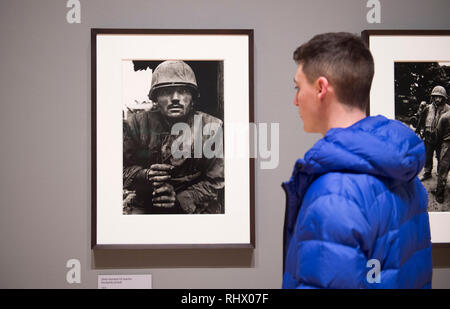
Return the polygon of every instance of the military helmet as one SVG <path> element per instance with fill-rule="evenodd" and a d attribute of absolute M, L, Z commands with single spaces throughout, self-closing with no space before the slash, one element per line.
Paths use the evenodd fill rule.
<path fill-rule="evenodd" d="M 445 88 L 441 86 L 435 86 L 432 91 L 431 94 L 431 96 L 440 96 L 445 98 L 446 100 L 447 98 L 447 94 Z"/>
<path fill-rule="evenodd" d="M 163 62 L 156 67 L 152 74 L 151 88 L 148 97 L 153 101 L 155 101 L 155 90 L 166 87 L 182 86 L 186 86 L 192 89 L 194 93 L 194 97 L 198 95 L 198 88 L 196 78 L 194 73 L 192 69 L 189 65 L 184 62 L 180 60 L 169 60 Z"/>

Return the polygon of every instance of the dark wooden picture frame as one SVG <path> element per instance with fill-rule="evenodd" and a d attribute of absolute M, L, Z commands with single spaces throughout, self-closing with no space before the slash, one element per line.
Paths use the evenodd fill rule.
<path fill-rule="evenodd" d="M 399 98 L 395 85 L 396 83 L 396 68 L 398 64 L 409 65 L 419 63 L 441 63 L 445 62 L 450 64 L 450 30 L 366 30 L 361 33 L 361 38 L 365 41 L 371 51 L 374 58 L 375 68 L 375 74 L 372 86 L 368 115 L 374 115 L 381 114 L 391 119 L 395 119 L 402 115 L 396 108 Z M 450 243 L 450 211 L 429 211 L 431 234 L 433 245 L 439 245 Z M 429 191 L 429 197 L 430 201 L 434 201 L 434 195 Z M 410 100 L 405 97 L 402 102 L 416 101 L 417 99 Z M 445 88 L 450 92 L 450 82 Z M 450 198 L 448 192 L 446 199 Z M 434 208 L 429 205 L 429 210 Z M 413 126 L 412 124 L 407 123 L 405 124 Z M 446 104 L 450 104 L 449 99 Z"/>
<path fill-rule="evenodd" d="M 110 132 L 116 132 L 122 120 L 118 114 L 111 112 L 105 113 L 109 108 L 105 108 L 109 90 L 120 88 L 117 80 L 113 80 L 118 74 L 107 74 L 102 71 L 106 68 L 114 67 L 115 73 L 120 65 L 117 60 L 158 60 L 167 59 L 192 60 L 192 54 L 195 50 L 185 57 L 175 57 L 171 54 L 166 57 L 149 54 L 142 57 L 142 52 L 136 51 L 136 56 L 130 56 L 131 45 L 137 40 L 141 43 L 144 39 L 159 40 L 192 39 L 198 43 L 205 39 L 203 48 L 207 47 L 209 40 L 221 41 L 236 38 L 236 46 L 247 52 L 239 56 L 249 65 L 245 68 L 235 69 L 236 73 L 243 69 L 246 73 L 248 86 L 248 93 L 240 95 L 247 98 L 248 104 L 246 121 L 250 123 L 254 122 L 254 87 L 253 30 L 220 29 L 216 30 L 212 29 L 103 29 L 93 28 L 91 32 L 91 168 L 91 249 L 150 249 L 217 248 L 255 248 L 255 198 L 254 159 L 249 157 L 246 164 L 248 172 L 243 173 L 244 182 L 248 188 L 247 201 L 240 207 L 246 207 L 246 221 L 237 221 L 245 235 L 227 239 L 221 236 L 237 227 L 232 225 L 227 226 L 219 224 L 223 228 L 217 234 L 220 241 L 208 242 L 203 239 L 199 241 L 195 236 L 203 237 L 198 233 L 192 232 L 192 238 L 182 240 L 178 242 L 174 237 L 167 237 L 171 240 L 165 243 L 163 239 L 146 241 L 141 232 L 159 220 L 164 220 L 176 222 L 174 229 L 176 234 L 184 230 L 181 222 L 189 217 L 190 223 L 196 223 L 210 225 L 207 220 L 224 220 L 232 223 L 233 219 L 227 219 L 226 206 L 225 211 L 221 218 L 208 215 L 189 215 L 177 216 L 145 215 L 127 216 L 116 213 L 123 207 L 115 203 L 106 203 L 104 196 L 111 194 L 118 195 L 117 188 L 119 173 L 106 173 L 104 167 L 104 162 L 110 160 L 105 154 L 106 147 L 102 141 L 111 139 L 115 141 L 106 146 L 117 145 L 107 150 L 117 155 L 119 148 L 116 140 L 123 138 L 119 134 L 111 133 L 104 129 L 106 122 L 114 123 Z M 115 233 L 109 225 L 104 223 L 113 217 L 117 222 L 110 225 L 123 230 L 117 233 L 118 237 L 108 237 L 109 232 Z M 217 58 L 224 59 L 229 65 L 233 65 L 234 60 L 218 54 Z M 111 38 L 115 40 L 116 48 L 108 48 L 108 43 Z M 137 225 L 143 226 L 136 229 L 135 233 L 127 228 Z M 108 181 L 103 180 L 112 178 L 115 185 L 109 186 Z M 136 241 L 133 234 L 138 234 L 140 238 Z M 112 81 L 103 82 L 110 75 Z M 111 165 L 116 171 L 119 167 L 115 164 Z M 225 101 L 224 106 L 233 103 Z M 123 56 L 116 56 L 123 51 Z M 117 163 L 119 159 L 110 161 Z M 112 56 L 110 60 L 109 50 Z"/>

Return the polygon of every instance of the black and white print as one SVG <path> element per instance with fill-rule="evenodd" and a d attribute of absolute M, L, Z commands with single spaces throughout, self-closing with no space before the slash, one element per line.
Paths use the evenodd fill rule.
<path fill-rule="evenodd" d="M 448 95 L 450 88 L 450 62 L 395 62 L 395 118 L 409 126 L 424 142 L 426 150 L 426 163 L 424 169 L 420 172 L 419 177 L 427 190 L 429 199 L 428 212 L 443 212 L 450 211 L 450 191 L 448 177 L 450 162 L 450 102 Z"/>
<path fill-rule="evenodd" d="M 225 186 L 223 148 L 224 90 L 223 61 L 190 61 L 189 60 L 126 60 L 122 62 L 123 107 L 122 112 L 123 128 L 123 215 L 216 214 L 225 214 L 224 191 Z M 214 156 L 204 153 L 209 150 Z"/>

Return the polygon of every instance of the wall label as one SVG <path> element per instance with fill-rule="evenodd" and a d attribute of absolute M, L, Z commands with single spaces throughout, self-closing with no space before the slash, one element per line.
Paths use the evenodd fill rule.
<path fill-rule="evenodd" d="M 152 289 L 152 276 L 147 274 L 148 275 L 98 275 L 98 289 Z"/>

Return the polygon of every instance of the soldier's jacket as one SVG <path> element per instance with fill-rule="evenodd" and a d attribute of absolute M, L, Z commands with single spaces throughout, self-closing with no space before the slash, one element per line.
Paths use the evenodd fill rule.
<path fill-rule="evenodd" d="M 436 131 L 437 133 L 437 141 L 440 142 L 446 141 L 450 141 L 450 111 L 445 112 L 447 113 L 442 114 L 438 123 Z"/>
<path fill-rule="evenodd" d="M 434 135 L 436 132 L 437 125 L 441 115 L 450 110 L 450 106 L 446 104 L 444 104 L 440 107 L 436 107 L 436 105 L 434 104 L 430 104 L 425 107 L 425 108 L 421 114 L 419 121 L 419 126 L 417 127 L 425 130 L 425 138 L 427 138 L 427 133 L 430 133 Z"/>
<path fill-rule="evenodd" d="M 183 191 L 183 199 L 187 198 L 198 207 L 207 207 L 210 202 L 217 203 L 218 190 L 224 189 L 224 164 L 223 157 L 206 158 L 203 154 L 201 158 L 194 158 L 194 143 L 192 139 L 191 158 L 174 158 L 171 153 L 171 144 L 179 137 L 170 134 L 171 128 L 159 111 L 149 111 L 131 115 L 124 123 L 123 130 L 123 189 L 136 191 L 136 200 L 148 209 L 152 208 L 152 191 L 151 184 L 146 178 L 146 171 L 152 164 L 165 163 L 175 166 L 174 170 L 170 172 L 171 176 L 170 182 L 173 186 L 177 195 Z M 206 124 L 214 124 L 222 129 L 222 120 L 205 113 L 196 111 L 188 123 L 194 139 L 194 132 L 201 132 Z M 210 136 L 202 136 L 202 145 Z"/>

